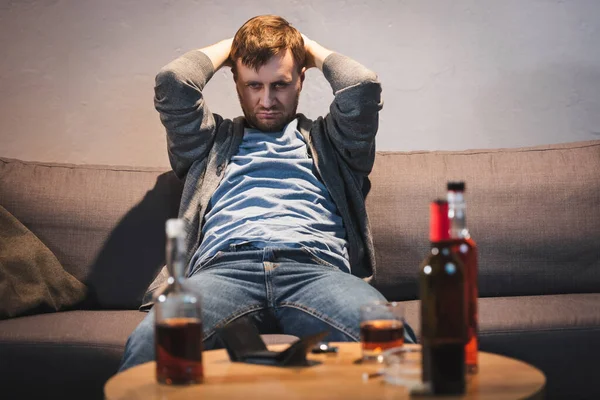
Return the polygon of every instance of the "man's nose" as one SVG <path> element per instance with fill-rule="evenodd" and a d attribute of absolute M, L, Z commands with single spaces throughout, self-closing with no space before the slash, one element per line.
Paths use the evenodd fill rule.
<path fill-rule="evenodd" d="M 274 103 L 274 96 L 273 91 L 267 88 L 265 88 L 260 98 L 261 106 L 268 109 L 272 107 Z"/>

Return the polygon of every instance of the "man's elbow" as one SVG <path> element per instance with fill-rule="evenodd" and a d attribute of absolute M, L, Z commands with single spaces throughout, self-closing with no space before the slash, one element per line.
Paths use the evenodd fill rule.
<path fill-rule="evenodd" d="M 175 70 L 171 69 L 167 66 L 162 68 L 155 78 L 155 94 L 159 97 L 167 92 L 172 90 L 177 87 L 181 87 L 184 81 L 180 78 Z"/>
<path fill-rule="evenodd" d="M 171 152 L 169 155 L 169 159 L 171 167 L 177 178 L 183 181 L 185 178 L 188 172 L 189 168 L 189 164 L 187 163 L 182 162 L 181 158 L 175 157 Z"/>

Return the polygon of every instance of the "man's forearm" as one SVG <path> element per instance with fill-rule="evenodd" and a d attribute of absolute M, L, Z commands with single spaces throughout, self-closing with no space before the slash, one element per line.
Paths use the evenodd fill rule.
<path fill-rule="evenodd" d="M 346 87 L 358 84 L 367 81 L 376 81 L 378 76 L 363 66 L 359 63 L 345 56 L 325 48 L 315 41 L 310 39 L 302 34 L 306 51 L 306 60 L 305 65 L 306 69 L 317 67 L 323 72 L 326 78 L 332 86 L 334 93 Z"/>
<path fill-rule="evenodd" d="M 330 84 L 335 94 L 336 93 L 343 89 L 363 83 L 372 82 L 379 84 L 377 77 L 375 73 L 356 61 L 346 56 L 334 52 L 325 62 L 323 68 L 323 74 Z"/>
<path fill-rule="evenodd" d="M 325 48 L 315 41 L 314 41 L 303 35 L 303 38 L 306 50 L 307 60 L 306 66 L 309 68 L 313 66 L 318 68 L 321 71 L 323 67 L 323 63 L 328 56 L 334 52 Z"/>
<path fill-rule="evenodd" d="M 233 38 L 229 38 L 216 43 L 210 46 L 199 49 L 202 52 L 208 56 L 211 60 L 215 71 L 216 71 L 224 65 L 229 64 L 229 57 L 231 49 Z"/>

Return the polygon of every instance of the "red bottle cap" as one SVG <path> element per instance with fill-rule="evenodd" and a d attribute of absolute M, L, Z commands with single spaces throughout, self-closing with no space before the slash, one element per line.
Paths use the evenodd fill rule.
<path fill-rule="evenodd" d="M 445 200 L 437 200 L 430 203 L 430 242 L 437 242 L 446 240 L 450 240 L 450 222 L 448 216 L 448 202 Z"/>

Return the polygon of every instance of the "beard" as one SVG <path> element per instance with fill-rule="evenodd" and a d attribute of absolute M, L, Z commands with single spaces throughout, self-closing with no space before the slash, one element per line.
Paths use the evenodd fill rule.
<path fill-rule="evenodd" d="M 255 128 L 263 132 L 279 132 L 296 117 L 296 112 L 299 100 L 300 91 L 298 92 L 291 108 L 287 110 L 282 105 L 274 106 L 268 109 L 260 107 L 256 107 L 255 109 L 248 109 L 247 110 L 238 92 L 238 98 L 247 123 L 250 127 Z M 268 119 L 259 119 L 257 114 L 261 112 L 271 112 L 275 113 L 274 118 Z"/>

